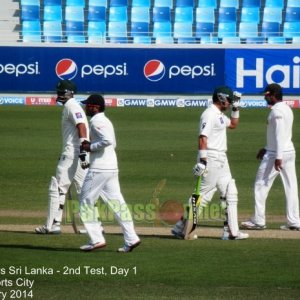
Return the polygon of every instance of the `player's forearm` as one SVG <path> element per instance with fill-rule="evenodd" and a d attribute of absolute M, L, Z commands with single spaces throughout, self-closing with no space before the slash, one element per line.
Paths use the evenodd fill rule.
<path fill-rule="evenodd" d="M 84 139 L 88 140 L 87 131 L 86 125 L 84 123 L 80 123 L 76 125 L 77 131 L 78 131 L 78 135 L 79 139 Z"/>

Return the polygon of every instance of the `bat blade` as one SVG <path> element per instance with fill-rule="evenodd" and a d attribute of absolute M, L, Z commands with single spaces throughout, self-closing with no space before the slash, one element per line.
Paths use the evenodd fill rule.
<path fill-rule="evenodd" d="M 201 202 L 200 192 L 201 178 L 202 177 L 198 177 L 196 183 L 195 191 L 192 195 L 189 202 L 190 202 L 186 209 L 186 217 L 185 226 L 183 231 L 184 239 L 191 239 L 192 234 L 195 230 L 197 226 L 197 211 L 199 206 Z"/>

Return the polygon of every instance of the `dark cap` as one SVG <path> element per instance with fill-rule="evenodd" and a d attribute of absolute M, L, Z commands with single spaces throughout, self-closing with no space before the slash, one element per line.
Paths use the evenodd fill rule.
<path fill-rule="evenodd" d="M 271 83 L 273 84 L 268 84 L 264 90 L 263 92 L 264 94 L 268 93 L 273 95 L 277 94 L 281 94 L 282 93 L 282 89 L 280 85 L 275 83 Z"/>
<path fill-rule="evenodd" d="M 61 80 L 57 83 L 56 87 L 56 91 L 62 93 L 70 92 L 75 93 L 77 92 L 77 88 L 75 84 L 70 80 Z"/>
<path fill-rule="evenodd" d="M 92 94 L 85 100 L 80 103 L 87 104 L 98 106 L 100 107 L 100 111 L 104 111 L 105 106 L 105 102 L 104 97 L 98 94 Z"/>
<path fill-rule="evenodd" d="M 213 101 L 218 101 L 219 97 L 218 98 L 218 94 L 222 94 L 226 95 L 226 96 L 231 104 L 232 100 L 233 100 L 233 92 L 231 88 L 227 86 L 220 86 L 216 88 L 215 89 L 213 93 Z"/>

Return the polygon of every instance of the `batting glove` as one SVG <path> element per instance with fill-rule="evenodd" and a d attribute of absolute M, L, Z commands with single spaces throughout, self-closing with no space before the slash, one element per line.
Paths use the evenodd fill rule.
<path fill-rule="evenodd" d="M 232 106 L 232 110 L 234 111 L 238 111 L 240 106 L 240 102 L 242 94 L 236 91 L 234 91 L 233 94 L 234 98 L 233 96 Z"/>
<path fill-rule="evenodd" d="M 194 175 L 199 177 L 200 176 L 201 176 L 207 172 L 207 168 L 206 167 L 207 163 L 206 160 L 200 159 L 200 162 L 198 163 L 194 166 L 193 171 Z"/>
<path fill-rule="evenodd" d="M 81 161 L 81 167 L 82 169 L 86 169 L 89 168 L 90 165 L 88 161 L 86 160 L 87 156 L 87 152 L 84 150 L 82 146 L 81 145 L 80 150 L 79 157 Z"/>

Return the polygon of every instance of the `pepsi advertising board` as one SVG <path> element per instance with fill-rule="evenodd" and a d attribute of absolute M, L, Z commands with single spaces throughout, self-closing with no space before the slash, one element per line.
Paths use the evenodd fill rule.
<path fill-rule="evenodd" d="M 281 85 L 284 89 L 284 94 L 298 94 L 300 86 L 300 54 L 299 49 L 271 49 L 228 49 L 225 53 L 225 63 L 226 84 L 245 94 L 261 94 L 265 86 L 269 83 L 275 82 Z"/>
<path fill-rule="evenodd" d="M 199 94 L 211 93 L 215 86 L 224 84 L 224 49 L 178 49 L 174 48 L 162 49 L 140 48 L 97 48 L 45 47 L 0 47 L 0 92 L 34 92 L 53 93 L 56 84 L 59 79 L 70 79 L 77 83 L 79 93 L 101 92 L 105 94 Z"/>

